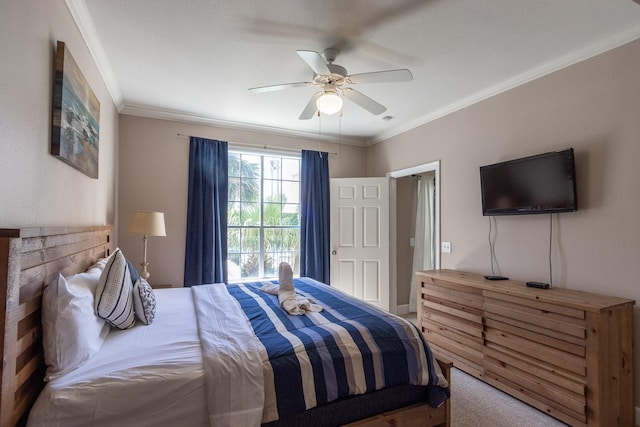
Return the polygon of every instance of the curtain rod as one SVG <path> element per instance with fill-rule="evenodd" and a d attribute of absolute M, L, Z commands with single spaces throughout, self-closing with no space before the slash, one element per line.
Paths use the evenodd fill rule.
<path fill-rule="evenodd" d="M 267 150 L 270 149 L 289 151 L 295 152 L 299 152 L 303 149 L 297 149 L 288 147 L 274 146 L 256 144 L 242 143 L 230 143 L 231 145 L 236 146 L 255 148 L 259 148 Z M 191 135 L 182 134 L 178 132 L 177 136 L 187 137 L 191 137 Z M 337 156 L 339 154 L 335 152 L 328 152 L 329 155 L 333 155 Z"/>

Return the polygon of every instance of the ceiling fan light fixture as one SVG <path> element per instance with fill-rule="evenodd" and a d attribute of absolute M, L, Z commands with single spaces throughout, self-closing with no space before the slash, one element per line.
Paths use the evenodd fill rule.
<path fill-rule="evenodd" d="M 322 96 L 319 97 L 316 102 L 316 106 L 321 113 L 328 115 L 332 115 L 338 112 L 342 109 L 343 103 L 342 98 L 337 95 L 335 91 L 325 91 Z"/>

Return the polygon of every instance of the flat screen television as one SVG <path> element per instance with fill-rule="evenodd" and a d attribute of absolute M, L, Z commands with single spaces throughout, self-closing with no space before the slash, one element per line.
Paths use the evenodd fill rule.
<path fill-rule="evenodd" d="M 573 148 L 564 150 L 546 153 L 493 164 L 480 167 L 482 203 L 483 215 L 487 216 L 500 215 L 515 215 L 569 212 L 577 210 L 576 186 L 574 154 Z"/>

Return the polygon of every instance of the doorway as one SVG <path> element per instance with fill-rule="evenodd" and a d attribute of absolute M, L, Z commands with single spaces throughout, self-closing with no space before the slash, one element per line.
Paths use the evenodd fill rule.
<path fill-rule="evenodd" d="M 389 192 L 390 196 L 390 263 L 389 267 L 390 275 L 389 285 L 390 291 L 389 299 L 390 311 L 395 314 L 405 314 L 409 312 L 409 301 L 405 299 L 410 293 L 410 282 L 405 278 L 413 276 L 413 271 L 405 271 L 411 263 L 403 262 L 409 243 L 405 237 L 401 241 L 398 232 L 398 222 L 399 218 L 404 221 L 413 219 L 411 215 L 407 215 L 406 203 L 398 199 L 398 179 L 415 175 L 432 174 L 434 181 L 434 207 L 433 230 L 434 268 L 440 268 L 440 185 L 439 160 L 414 167 L 391 172 L 386 175 L 390 178 Z M 404 258 L 399 262 L 399 256 Z"/>

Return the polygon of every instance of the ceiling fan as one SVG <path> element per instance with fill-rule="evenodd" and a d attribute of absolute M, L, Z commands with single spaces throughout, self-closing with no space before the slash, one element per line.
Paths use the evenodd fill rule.
<path fill-rule="evenodd" d="M 322 55 L 315 51 L 303 50 L 297 50 L 298 54 L 314 72 L 313 81 L 281 84 L 250 88 L 250 92 L 259 93 L 299 87 L 318 86 L 323 89 L 315 93 L 311 98 L 299 117 L 302 121 L 311 119 L 317 111 L 327 114 L 334 114 L 342 109 L 342 97 L 346 98 L 373 114 L 378 115 L 386 111 L 386 107 L 382 105 L 358 91 L 348 86 L 369 83 L 378 83 L 410 81 L 414 78 L 408 69 L 390 70 L 349 75 L 345 68 L 334 63 L 339 51 L 333 48 L 324 49 Z"/>

